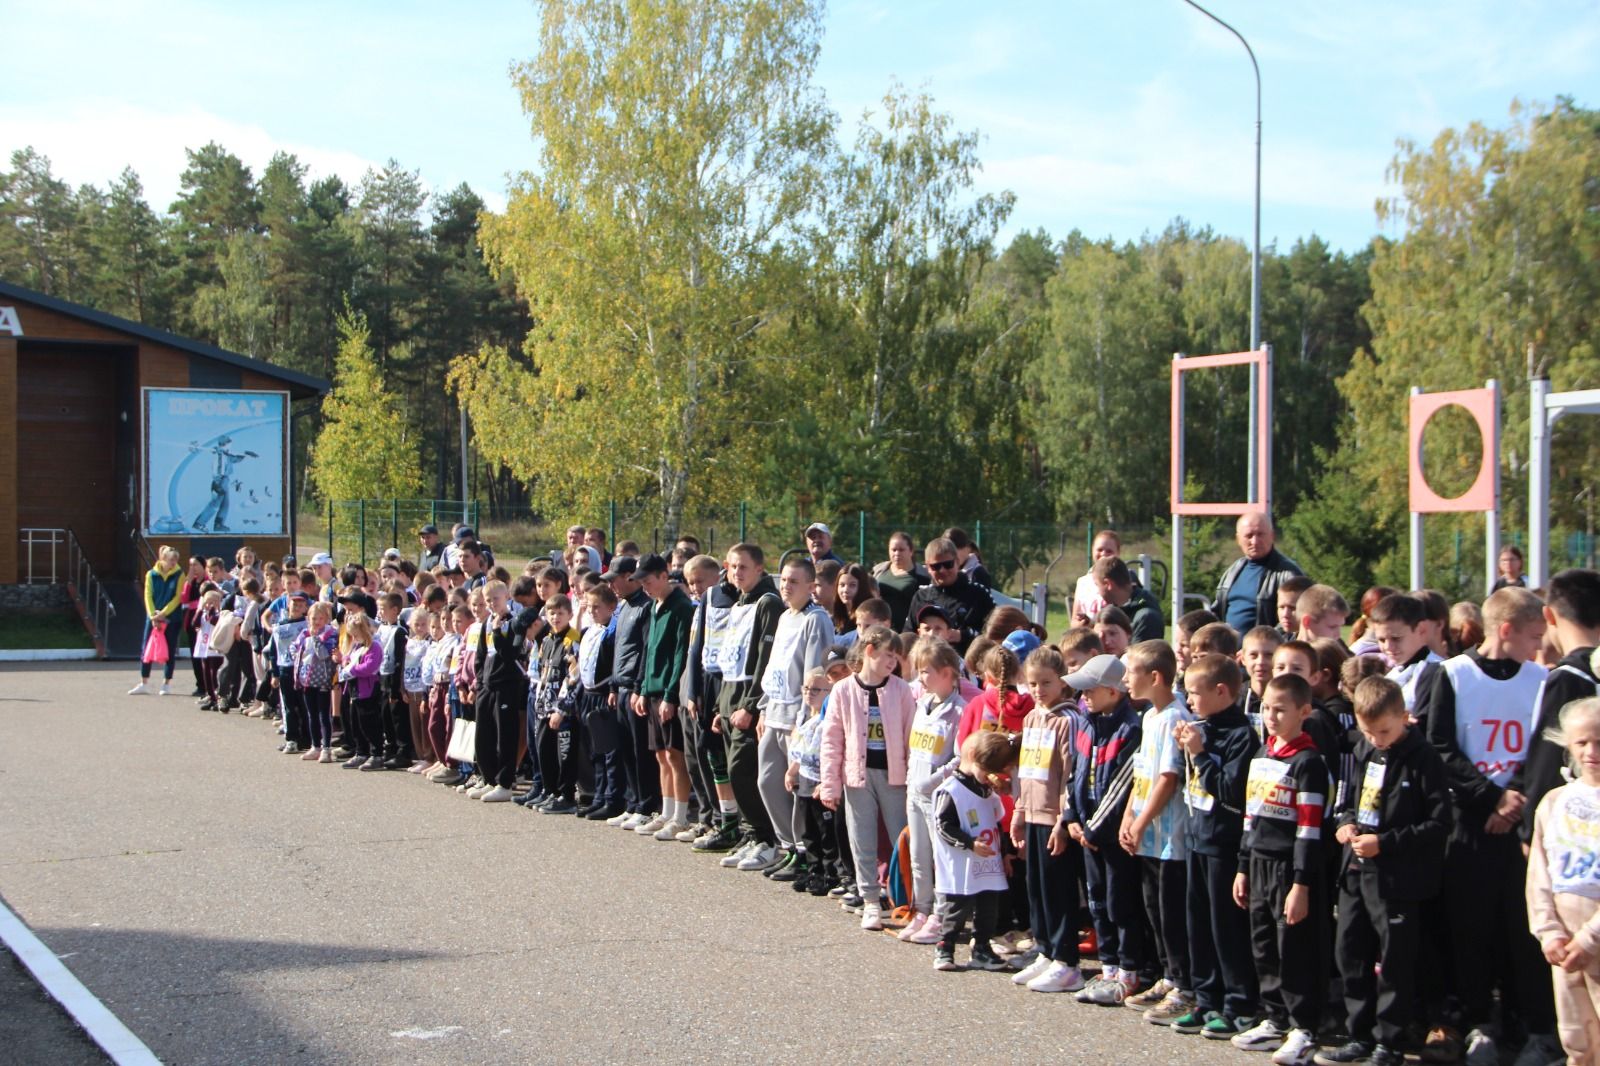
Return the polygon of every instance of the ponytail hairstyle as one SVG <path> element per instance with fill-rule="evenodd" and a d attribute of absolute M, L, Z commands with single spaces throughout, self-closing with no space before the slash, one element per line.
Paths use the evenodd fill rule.
<path fill-rule="evenodd" d="M 1021 675 L 1021 663 L 1014 651 L 1002 644 L 997 644 L 988 650 L 983 659 L 983 674 L 986 680 L 992 680 L 995 686 L 997 707 L 1004 704 L 1010 692 L 1015 690 Z"/>

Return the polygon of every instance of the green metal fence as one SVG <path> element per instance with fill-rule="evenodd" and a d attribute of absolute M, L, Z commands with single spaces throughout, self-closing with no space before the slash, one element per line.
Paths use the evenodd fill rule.
<path fill-rule="evenodd" d="M 327 550 L 341 566 L 347 561 L 375 562 L 388 547 L 397 547 L 407 556 L 415 558 L 419 553 L 417 530 L 426 523 L 438 527 L 445 539 L 449 539 L 451 524 L 464 522 L 476 531 L 480 510 L 477 501 L 415 499 L 364 499 L 329 502 L 321 507 L 322 536 L 303 538 L 316 543 L 325 543 Z M 315 511 L 302 508 L 301 518 L 304 523 Z"/>

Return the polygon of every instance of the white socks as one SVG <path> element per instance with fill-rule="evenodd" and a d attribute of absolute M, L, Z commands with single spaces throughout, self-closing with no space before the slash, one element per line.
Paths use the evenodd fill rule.
<path fill-rule="evenodd" d="M 738 807 L 736 801 L 732 799 L 719 799 L 719 807 L 722 814 L 729 817 L 738 815 Z"/>
<path fill-rule="evenodd" d="M 671 797 L 663 797 L 663 815 L 668 823 L 676 823 L 680 821 L 679 801 Z"/>

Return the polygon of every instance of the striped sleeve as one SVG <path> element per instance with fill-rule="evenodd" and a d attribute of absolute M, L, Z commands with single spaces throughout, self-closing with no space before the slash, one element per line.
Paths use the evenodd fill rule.
<path fill-rule="evenodd" d="M 1296 822 L 1293 867 L 1295 884 L 1310 884 L 1313 878 L 1319 877 L 1325 849 L 1322 844 L 1322 826 L 1328 783 L 1327 769 L 1318 752 L 1313 749 L 1299 756 L 1295 775 L 1295 800 Z"/>

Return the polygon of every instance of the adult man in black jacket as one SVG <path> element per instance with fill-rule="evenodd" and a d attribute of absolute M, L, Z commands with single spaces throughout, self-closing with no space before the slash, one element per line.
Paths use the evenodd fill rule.
<path fill-rule="evenodd" d="M 1165 622 L 1160 606 L 1149 591 L 1135 581 L 1125 562 L 1117 556 L 1097 560 L 1091 571 L 1106 604 L 1119 607 L 1129 616 L 1132 627 L 1132 642 L 1163 639 L 1165 631 Z"/>
<path fill-rule="evenodd" d="M 1213 611 L 1241 635 L 1260 624 L 1273 625 L 1277 620 L 1276 600 L 1279 587 L 1288 576 L 1303 574 L 1298 565 L 1276 549 L 1274 528 L 1270 517 L 1265 512 L 1250 512 L 1239 516 L 1236 525 L 1236 541 L 1243 554 L 1225 572 L 1217 588 Z"/>
<path fill-rule="evenodd" d="M 921 587 L 912 595 L 903 632 L 916 633 L 919 610 L 926 604 L 936 604 L 961 634 L 956 648 L 964 653 L 974 636 L 979 633 L 995 605 L 988 589 L 973 582 L 959 569 L 958 552 L 954 542 L 946 538 L 936 538 L 925 547 L 925 560 L 932 584 Z"/>
<path fill-rule="evenodd" d="M 626 783 L 626 817 L 619 819 L 617 824 L 641 824 L 655 814 L 660 801 L 658 776 L 651 771 L 655 760 L 648 752 L 646 721 L 630 711 L 631 697 L 638 689 L 642 676 L 651 601 L 636 580 L 636 560 L 626 556 L 617 558 L 602 577 L 612 585 L 618 599 L 611 691 L 608 699 L 617 727 L 617 750 Z"/>
<path fill-rule="evenodd" d="M 730 781 L 740 814 L 746 843 L 724 859 L 724 864 L 754 870 L 777 858 L 777 839 L 758 786 L 758 724 L 761 687 L 778 622 L 785 608 L 772 578 L 764 571 L 764 554 L 758 545 L 743 543 L 730 547 L 725 561 L 727 578 L 739 591 L 739 598 L 732 608 L 718 654 L 724 675 L 718 696 L 718 718 L 716 728 L 726 740 Z"/>

